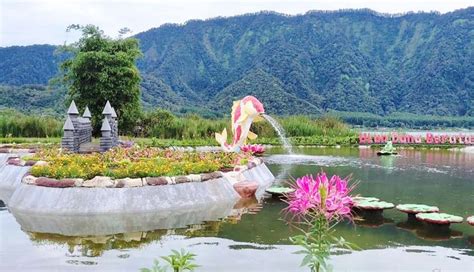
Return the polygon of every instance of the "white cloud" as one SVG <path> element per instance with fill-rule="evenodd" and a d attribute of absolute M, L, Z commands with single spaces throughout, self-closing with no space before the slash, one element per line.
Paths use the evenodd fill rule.
<path fill-rule="evenodd" d="M 416 0 L 288 0 L 198 0 L 172 0 L 168 1 L 152 0 L 57 0 L 0 0 L 0 46 L 39 44 L 45 43 L 54 44 L 60 44 L 73 41 L 77 38 L 76 34 L 64 32 L 67 26 L 74 23 L 83 24 L 94 24 L 100 26 L 108 35 L 116 35 L 119 29 L 126 26 L 136 33 L 147 30 L 165 23 L 182 23 L 191 19 L 203 19 L 220 16 L 229 16 L 266 10 L 270 10 L 288 14 L 297 14 L 304 13 L 309 10 L 335 10 L 343 8 L 370 8 L 380 12 L 393 13 L 398 13 L 410 11 L 432 11 L 447 12 L 472 5 L 472 0 L 440 0 L 436 1 Z"/>

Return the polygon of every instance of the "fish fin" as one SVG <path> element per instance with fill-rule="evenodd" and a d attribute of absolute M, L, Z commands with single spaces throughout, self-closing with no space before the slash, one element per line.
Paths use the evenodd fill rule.
<path fill-rule="evenodd" d="M 253 140 L 257 138 L 259 136 L 251 131 L 248 131 L 248 133 L 247 137 L 251 140 Z"/>
<path fill-rule="evenodd" d="M 218 143 L 222 146 L 224 146 L 227 140 L 227 131 L 225 127 L 223 131 L 221 132 L 223 133 L 215 133 L 215 138 Z"/>

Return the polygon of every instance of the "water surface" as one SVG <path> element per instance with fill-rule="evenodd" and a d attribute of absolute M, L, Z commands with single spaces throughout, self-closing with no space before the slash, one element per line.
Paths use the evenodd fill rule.
<path fill-rule="evenodd" d="M 191 213 L 171 215 L 154 228 L 150 215 L 134 215 L 128 220 L 124 217 L 119 221 L 125 226 L 116 226 L 118 220 L 102 220 L 103 218 L 90 218 L 82 223 L 74 223 L 78 229 L 88 229 L 82 225 L 94 220 L 96 228 L 102 228 L 97 234 L 75 236 L 30 231 L 39 226 L 21 226 L 15 218 L 5 207 L 0 208 L 0 270 L 5 271 L 136 271 L 142 267 L 150 267 L 154 259 L 170 253 L 171 249 L 183 248 L 197 254 L 198 271 L 309 271 L 299 267 L 300 256 L 291 253 L 298 249 L 289 243 L 288 236 L 296 233 L 281 220 L 281 211 L 286 205 L 276 199 L 269 198 L 258 204 L 256 200 L 239 203 L 232 209 L 214 209 L 210 217 L 211 209 Z M 466 217 L 474 213 L 474 154 L 439 150 L 433 151 L 402 150 L 397 157 L 377 157 L 374 150 L 349 148 L 335 149 L 312 148 L 294 149 L 294 155 L 284 155 L 281 149 L 269 149 L 265 159 L 270 169 L 281 183 L 291 178 L 324 170 L 329 174 L 352 175 L 352 180 L 359 182 L 355 193 L 367 196 L 373 196 L 395 203 L 420 203 L 440 206 L 441 211 Z M 384 211 L 383 218 L 368 222 L 364 221 L 354 225 L 348 222 L 341 224 L 337 229 L 338 234 L 357 244 L 363 250 L 355 252 L 336 252 L 331 262 L 336 271 L 474 271 L 474 228 L 465 223 L 453 225 L 449 233 L 439 234 L 428 232 L 421 226 L 406 223 L 406 215 L 395 210 Z M 114 230 L 122 228 L 135 230 L 127 233 L 110 233 L 109 228 Z M 143 230 L 137 222 L 142 220 L 150 222 Z M 191 222 L 204 219 L 209 221 L 201 222 Z M 49 220 L 48 227 L 55 228 Z"/>

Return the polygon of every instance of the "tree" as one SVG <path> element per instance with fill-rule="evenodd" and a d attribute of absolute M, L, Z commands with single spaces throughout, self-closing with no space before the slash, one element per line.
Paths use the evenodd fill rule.
<path fill-rule="evenodd" d="M 66 31 L 75 30 L 82 31 L 82 36 L 79 41 L 70 45 L 64 45 L 59 48 L 60 52 L 64 52 L 70 56 L 60 64 L 61 72 L 60 78 L 68 88 L 69 100 L 75 100 L 81 111 L 87 104 L 92 114 L 92 119 L 95 126 L 95 133 L 100 128 L 103 108 L 108 99 L 118 115 L 119 129 L 124 132 L 131 132 L 141 112 L 140 93 L 139 85 L 141 78 L 135 62 L 142 54 L 139 48 L 138 40 L 134 38 L 122 38 L 122 34 L 116 39 L 106 36 L 96 25 L 70 25 Z"/>

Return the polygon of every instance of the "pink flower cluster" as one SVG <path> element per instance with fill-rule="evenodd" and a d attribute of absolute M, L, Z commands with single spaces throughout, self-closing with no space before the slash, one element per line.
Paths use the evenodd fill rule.
<path fill-rule="evenodd" d="M 298 178 L 295 185 L 292 187 L 296 190 L 288 195 L 288 211 L 296 215 L 304 215 L 310 212 L 323 214 L 328 220 L 343 217 L 350 217 L 353 202 L 352 198 L 349 194 L 352 188 L 348 187 L 347 179 L 342 179 L 338 176 L 334 175 L 329 180 L 327 176 L 323 171 L 314 177 L 312 175 L 308 175 Z"/>
<path fill-rule="evenodd" d="M 265 147 L 262 145 L 257 144 L 255 145 L 245 145 L 241 146 L 241 151 L 246 153 L 249 152 L 253 154 L 261 154 L 265 152 Z"/>

